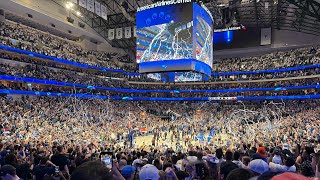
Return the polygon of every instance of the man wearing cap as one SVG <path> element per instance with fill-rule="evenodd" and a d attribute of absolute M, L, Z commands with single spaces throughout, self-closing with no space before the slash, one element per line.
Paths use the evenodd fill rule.
<path fill-rule="evenodd" d="M 258 153 L 262 160 L 264 160 L 266 163 L 267 161 L 267 153 L 265 147 L 261 146 L 259 147 L 258 147 L 257 151 L 257 155 Z"/>
<path fill-rule="evenodd" d="M 135 176 L 136 168 L 133 166 L 127 165 L 123 167 L 121 171 L 122 176 L 127 180 L 133 180 Z"/>
<path fill-rule="evenodd" d="M 269 167 L 267 163 L 261 159 L 256 159 L 252 161 L 251 161 L 248 166 L 248 170 L 249 169 L 256 175 L 260 175 L 264 173 L 265 172 L 269 171 Z"/>
<path fill-rule="evenodd" d="M 289 151 L 289 147 L 288 143 L 284 143 L 282 149 L 282 154 L 284 154 L 286 156 L 291 156 L 292 154 L 290 150 Z"/>
<path fill-rule="evenodd" d="M 148 164 L 146 165 L 144 165 L 141 169 L 139 175 L 139 179 L 142 180 L 158 180 L 159 178 L 159 171 L 154 165 Z"/>

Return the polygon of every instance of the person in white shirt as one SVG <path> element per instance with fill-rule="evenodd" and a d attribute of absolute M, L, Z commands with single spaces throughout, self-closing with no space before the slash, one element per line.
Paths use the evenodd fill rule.
<path fill-rule="evenodd" d="M 275 149 L 274 151 L 274 155 L 272 159 L 272 162 L 276 164 L 283 165 L 281 155 L 281 151 L 279 149 Z"/>
<path fill-rule="evenodd" d="M 285 165 L 282 165 L 271 162 L 269 163 L 269 167 L 272 172 L 296 172 L 295 162 L 293 158 L 292 157 L 288 157 L 284 162 Z"/>
<path fill-rule="evenodd" d="M 240 152 L 236 151 L 235 151 L 233 155 L 233 159 L 235 160 L 231 161 L 236 164 L 239 168 L 243 168 L 246 166 L 239 160 L 240 158 Z"/>

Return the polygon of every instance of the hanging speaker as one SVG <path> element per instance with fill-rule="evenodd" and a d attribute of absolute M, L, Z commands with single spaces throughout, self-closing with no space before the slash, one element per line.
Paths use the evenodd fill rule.
<path fill-rule="evenodd" d="M 67 17 L 67 20 L 68 22 L 73 24 L 74 23 L 74 19 L 70 17 Z"/>
<path fill-rule="evenodd" d="M 84 28 L 85 28 L 85 24 L 81 22 L 78 23 L 79 27 Z"/>

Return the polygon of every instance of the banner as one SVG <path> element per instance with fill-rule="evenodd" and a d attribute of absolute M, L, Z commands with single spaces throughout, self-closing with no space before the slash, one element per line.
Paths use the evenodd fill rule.
<path fill-rule="evenodd" d="M 101 4 L 97 1 L 95 1 L 95 13 L 99 16 L 101 16 Z"/>
<path fill-rule="evenodd" d="M 136 26 L 133 26 L 133 36 L 136 37 L 137 37 L 136 34 Z"/>
<path fill-rule="evenodd" d="M 122 28 L 117 28 L 116 31 L 116 39 L 122 39 L 123 35 L 123 31 Z"/>
<path fill-rule="evenodd" d="M 232 100 L 237 100 L 237 97 L 208 97 L 208 100 L 211 101 L 212 100 L 217 101 Z"/>
<path fill-rule="evenodd" d="M 270 45 L 271 43 L 271 28 L 261 28 L 261 41 L 260 45 Z"/>
<path fill-rule="evenodd" d="M 86 0 L 79 0 L 79 5 L 84 8 L 88 7 L 87 6 L 87 4 Z"/>
<path fill-rule="evenodd" d="M 109 40 L 113 40 L 115 37 L 115 33 L 114 35 L 115 31 L 114 29 L 109 29 L 108 32 L 108 38 Z"/>
<path fill-rule="evenodd" d="M 131 36 L 131 27 L 125 27 L 125 38 L 131 38 L 132 34 Z"/>
<path fill-rule="evenodd" d="M 94 0 L 87 0 L 87 10 L 88 10 L 92 12 L 94 12 Z"/>
<path fill-rule="evenodd" d="M 72 0 L 71 2 L 75 4 L 78 4 L 78 0 Z"/>
<path fill-rule="evenodd" d="M 102 18 L 107 20 L 107 10 L 106 6 L 105 6 L 101 4 L 101 16 Z"/>

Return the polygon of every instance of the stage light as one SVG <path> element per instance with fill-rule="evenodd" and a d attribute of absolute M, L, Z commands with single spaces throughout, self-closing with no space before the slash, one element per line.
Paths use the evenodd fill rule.
<path fill-rule="evenodd" d="M 68 3 L 65 5 L 67 9 L 71 9 L 70 3 L 69 5 Z"/>
<path fill-rule="evenodd" d="M 68 3 L 70 6 L 71 7 L 75 6 L 74 5 L 72 2 L 68 2 Z"/>
<path fill-rule="evenodd" d="M 227 31 L 227 42 L 231 42 L 230 35 L 230 31 Z"/>
<path fill-rule="evenodd" d="M 65 6 L 68 10 L 73 8 L 74 6 L 75 5 L 71 2 L 67 2 L 65 5 Z"/>

